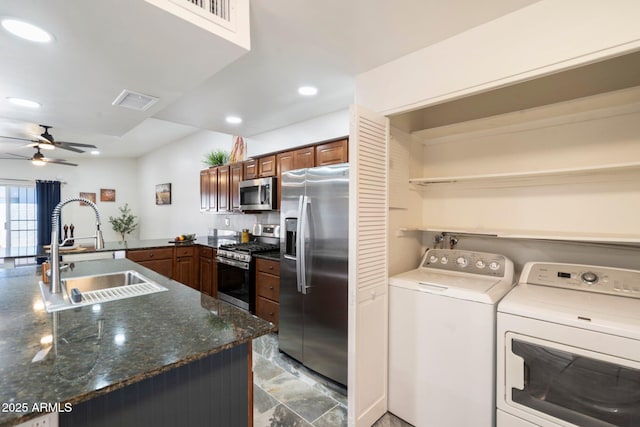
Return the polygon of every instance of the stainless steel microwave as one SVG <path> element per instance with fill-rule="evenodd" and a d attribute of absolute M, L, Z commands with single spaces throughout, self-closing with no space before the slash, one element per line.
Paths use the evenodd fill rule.
<path fill-rule="evenodd" d="M 276 177 L 269 177 L 267 178 L 263 178 L 251 180 L 247 180 L 240 182 L 239 188 L 240 194 L 240 209 L 244 211 L 263 211 L 276 209 L 277 200 L 276 195 Z"/>

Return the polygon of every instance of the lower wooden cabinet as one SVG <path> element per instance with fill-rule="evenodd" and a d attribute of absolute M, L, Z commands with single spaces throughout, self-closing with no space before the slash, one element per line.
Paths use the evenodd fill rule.
<path fill-rule="evenodd" d="M 216 260 L 217 250 L 212 248 L 201 246 L 199 249 L 199 286 L 202 293 L 209 295 L 213 297 L 217 297 L 217 264 Z"/>
<path fill-rule="evenodd" d="M 129 250 L 125 253 L 127 258 L 166 277 L 173 277 L 174 248 L 157 248 L 155 249 L 151 249 Z"/>
<path fill-rule="evenodd" d="M 273 323 L 277 329 L 279 321 L 279 306 L 280 284 L 280 265 L 279 261 L 265 259 L 263 258 L 256 258 L 256 315 L 264 319 Z"/>
<path fill-rule="evenodd" d="M 179 246 L 175 248 L 174 273 L 172 279 L 189 286 L 199 291 L 199 284 L 197 275 L 198 273 L 196 261 L 195 246 L 185 246 L 181 247 Z"/>

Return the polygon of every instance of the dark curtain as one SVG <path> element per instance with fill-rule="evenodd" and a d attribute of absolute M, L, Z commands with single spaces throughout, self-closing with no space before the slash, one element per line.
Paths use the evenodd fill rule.
<path fill-rule="evenodd" d="M 51 236 L 51 219 L 52 213 L 55 207 L 61 200 L 61 186 L 59 181 L 46 181 L 36 180 L 37 223 L 37 243 L 38 247 L 50 244 Z M 37 263 L 41 263 L 44 259 L 39 259 Z"/>

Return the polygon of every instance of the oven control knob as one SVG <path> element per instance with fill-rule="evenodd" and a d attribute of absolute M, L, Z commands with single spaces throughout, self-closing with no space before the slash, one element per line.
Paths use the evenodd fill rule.
<path fill-rule="evenodd" d="M 497 270 L 501 267 L 500 266 L 499 262 L 495 261 L 493 261 L 489 263 L 489 268 L 492 270 Z"/>
<path fill-rule="evenodd" d="M 436 263 L 438 261 L 438 257 L 435 255 L 431 255 L 429 258 L 429 262 L 432 263 Z"/>
<path fill-rule="evenodd" d="M 463 268 L 467 267 L 469 262 L 468 261 L 466 258 L 462 257 L 458 257 L 456 260 L 456 265 L 461 268 Z"/>
<path fill-rule="evenodd" d="M 444 256 L 443 255 L 440 259 L 440 262 L 443 264 L 447 264 L 448 262 L 448 257 Z"/>
<path fill-rule="evenodd" d="M 598 276 L 595 273 L 591 272 L 586 272 L 581 275 L 582 281 L 589 285 L 595 284 L 598 280 Z"/>
<path fill-rule="evenodd" d="M 481 269 L 485 268 L 486 264 L 483 260 L 477 260 L 475 264 L 475 266 L 479 269 Z"/>

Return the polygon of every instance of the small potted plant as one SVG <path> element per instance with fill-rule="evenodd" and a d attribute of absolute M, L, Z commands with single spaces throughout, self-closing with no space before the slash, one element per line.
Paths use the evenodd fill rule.
<path fill-rule="evenodd" d="M 230 158 L 230 153 L 227 151 L 221 149 L 217 149 L 210 152 L 206 154 L 204 158 L 202 162 L 210 167 L 220 166 L 228 163 Z"/>
<path fill-rule="evenodd" d="M 135 230 L 138 225 L 136 221 L 136 216 L 132 215 L 127 203 L 122 207 L 119 208 L 121 215 L 115 218 L 111 216 L 109 217 L 109 221 L 112 226 L 113 230 L 120 234 L 123 242 L 125 241 L 125 236 L 129 234 Z"/>

